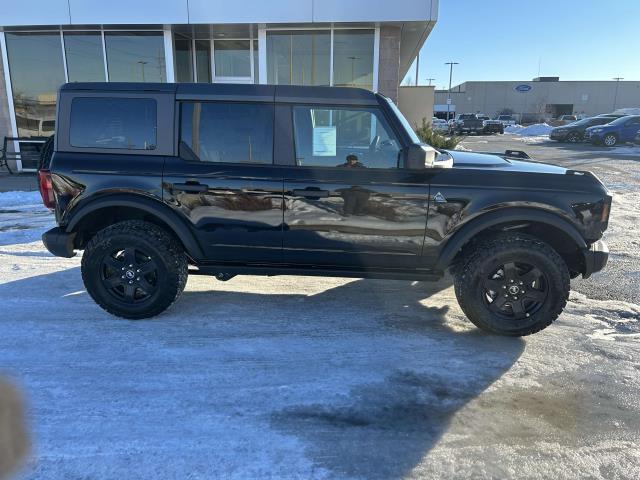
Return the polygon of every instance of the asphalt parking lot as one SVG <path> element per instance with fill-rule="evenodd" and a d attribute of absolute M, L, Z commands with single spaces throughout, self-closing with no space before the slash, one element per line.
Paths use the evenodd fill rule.
<path fill-rule="evenodd" d="M 640 473 L 640 308 L 637 299 L 639 224 L 639 157 L 613 156 L 610 152 L 503 136 L 467 138 L 463 144 L 466 149 L 489 151 L 523 149 L 539 160 L 595 171 L 614 192 L 614 205 L 608 239 L 612 252 L 610 267 L 590 280 L 577 280 L 564 314 L 548 329 L 527 338 L 503 338 L 480 333 L 461 313 L 449 281 L 433 283 L 306 277 L 236 277 L 227 282 L 192 275 L 181 300 L 165 314 L 148 321 L 125 321 L 106 314 L 87 295 L 80 277 L 79 260 L 51 257 L 38 238 L 54 224 L 51 214 L 41 206 L 38 192 L 0 193 L 0 373 L 19 388 L 26 402 L 32 453 L 17 477 L 23 479 L 91 478 L 236 479 L 509 479 L 639 479 Z"/>

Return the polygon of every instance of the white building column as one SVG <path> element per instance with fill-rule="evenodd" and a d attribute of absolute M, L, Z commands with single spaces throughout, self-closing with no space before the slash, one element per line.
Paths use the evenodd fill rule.
<path fill-rule="evenodd" d="M 258 46 L 259 82 L 261 84 L 267 84 L 267 59 L 266 28 L 264 24 L 260 24 L 258 30 Z"/>
<path fill-rule="evenodd" d="M 10 76 L 8 58 L 6 44 L 5 33 L 0 30 L 0 51 L 2 56 L 3 68 L 9 114 L 11 129 L 11 136 L 16 137 L 18 136 L 18 131 L 15 113 L 11 80 Z M 18 172 L 22 171 L 22 161 L 17 159 L 15 168 Z M 14 140 L 14 151 L 19 152 L 19 143 Z"/>
<path fill-rule="evenodd" d="M 166 82 L 172 83 L 176 81 L 175 72 L 175 55 L 174 48 L 173 37 L 170 25 L 163 25 L 164 45 L 165 58 L 166 76 Z"/>

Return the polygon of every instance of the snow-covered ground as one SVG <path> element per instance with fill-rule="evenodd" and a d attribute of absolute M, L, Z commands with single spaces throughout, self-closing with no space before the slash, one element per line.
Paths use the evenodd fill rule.
<path fill-rule="evenodd" d="M 27 403 L 32 441 L 32 455 L 18 476 L 25 479 L 89 478 L 93 479 L 328 478 L 467 478 L 640 479 L 640 306 L 622 301 L 596 301 L 575 292 L 561 318 L 545 331 L 522 340 L 481 334 L 463 317 L 447 280 L 437 284 L 307 277 L 236 277 L 225 284 L 206 277 L 190 277 L 184 297 L 168 313 L 149 321 L 133 322 L 117 319 L 101 311 L 86 294 L 79 275 L 79 260 L 51 257 L 39 240 L 40 233 L 54 223 L 50 213 L 40 206 L 38 193 L 0 194 L 0 370 L 21 388 Z M 634 220 L 637 213 L 619 211 L 620 223 Z M 617 231 L 631 234 L 633 225 L 620 225 Z"/>

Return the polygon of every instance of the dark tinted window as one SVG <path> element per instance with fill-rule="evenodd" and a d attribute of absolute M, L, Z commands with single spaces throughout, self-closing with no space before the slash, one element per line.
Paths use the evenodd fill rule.
<path fill-rule="evenodd" d="M 273 155 L 273 106 L 265 104 L 233 103 L 208 103 L 191 102 L 181 104 L 181 154 L 186 148 L 188 153 L 185 157 L 207 162 L 254 163 L 272 163 Z"/>
<path fill-rule="evenodd" d="M 70 128 L 70 144 L 75 147 L 142 150 L 153 150 L 156 146 L 157 108 L 155 100 L 147 98 L 75 98 L 72 102 Z"/>
<path fill-rule="evenodd" d="M 294 111 L 294 121 L 296 156 L 297 164 L 304 166 L 382 168 L 396 168 L 398 163 L 399 144 L 378 110 L 369 108 L 348 108 L 313 106 L 295 106 Z"/>

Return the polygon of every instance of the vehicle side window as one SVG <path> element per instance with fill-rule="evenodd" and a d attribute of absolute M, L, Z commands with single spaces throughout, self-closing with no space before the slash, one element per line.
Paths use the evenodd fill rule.
<path fill-rule="evenodd" d="M 156 149 L 157 135 L 157 107 L 156 100 L 148 98 L 117 98 L 97 97 L 85 98 L 80 97 L 72 99 L 70 118 L 70 143 L 73 147 L 111 149 L 152 150 Z"/>
<path fill-rule="evenodd" d="M 186 157 L 181 150 L 188 149 L 189 159 L 205 162 L 248 163 L 271 164 L 273 160 L 273 122 L 274 108 L 271 104 L 220 102 L 184 102 L 181 106 L 181 123 L 180 140 L 181 156 Z"/>
<path fill-rule="evenodd" d="M 374 108 L 333 107 L 315 106 L 294 106 L 293 113 L 297 164 L 303 166 L 358 168 L 375 168 L 384 169 L 397 168 L 400 148 L 398 141 L 379 111 Z"/>

